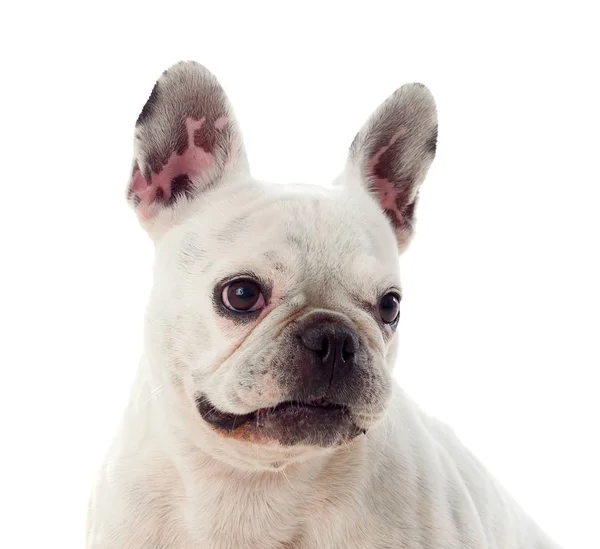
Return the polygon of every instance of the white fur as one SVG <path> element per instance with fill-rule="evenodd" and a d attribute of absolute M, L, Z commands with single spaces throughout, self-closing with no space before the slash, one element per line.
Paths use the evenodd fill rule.
<path fill-rule="evenodd" d="M 425 415 L 391 379 L 398 338 L 387 337 L 352 296 L 377 299 L 377 289 L 386 284 L 399 287 L 397 244 L 407 236 L 394 231 L 362 180 L 361 170 L 351 163 L 333 188 L 271 185 L 254 180 L 245 168 L 227 173 L 214 187 L 174 209 L 159 213 L 151 225 L 156 244 L 154 287 L 146 316 L 145 349 L 123 423 L 102 467 L 90 501 L 87 549 L 339 549 L 408 548 L 549 549 L 555 547 L 445 425 Z M 248 373 L 248 363 L 258 356 L 275 354 L 286 344 L 276 335 L 289 318 L 306 309 L 333 311 L 359 328 L 368 342 L 377 376 L 369 406 L 356 411 L 355 419 L 368 433 L 338 447 L 284 447 L 276 443 L 254 444 L 222 436 L 201 419 L 193 402 L 200 389 L 221 411 L 243 414 L 284 400 L 286 388 L 277 385 L 267 368 L 262 376 Z M 270 313 L 255 325 L 236 326 L 216 314 L 211 299 L 214 282 L 243 267 L 258 270 L 274 281 Z M 265 251 L 276 257 L 280 267 L 274 270 L 264 258 Z M 239 388 L 241 379 L 253 381 L 246 390 Z"/>

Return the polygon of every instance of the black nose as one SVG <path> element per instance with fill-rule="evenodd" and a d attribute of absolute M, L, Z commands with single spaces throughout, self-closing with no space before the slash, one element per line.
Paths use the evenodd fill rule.
<path fill-rule="evenodd" d="M 325 322 L 319 322 L 308 326 L 303 332 L 300 337 L 303 344 L 306 348 L 314 352 L 325 366 L 329 368 L 336 369 L 349 366 L 353 363 L 355 354 L 358 350 L 359 342 L 357 337 L 353 330 L 345 325 L 339 323 Z"/>

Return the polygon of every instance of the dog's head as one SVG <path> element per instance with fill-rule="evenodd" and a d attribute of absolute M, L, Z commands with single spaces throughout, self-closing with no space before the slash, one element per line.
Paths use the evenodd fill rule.
<path fill-rule="evenodd" d="M 402 86 L 378 108 L 353 140 L 344 172 L 331 188 L 271 185 L 256 181 L 250 175 L 240 130 L 225 94 L 215 77 L 199 64 L 184 61 L 167 70 L 157 82 L 136 123 L 133 171 L 127 197 L 156 245 L 155 281 L 147 316 L 147 358 L 176 390 L 180 409 L 193 414 L 198 426 L 227 445 L 297 448 L 329 448 L 348 442 L 369 429 L 384 414 L 390 395 L 401 294 L 397 259 L 412 237 L 419 188 L 434 157 L 437 131 L 436 107 L 429 91 L 419 83 Z"/>

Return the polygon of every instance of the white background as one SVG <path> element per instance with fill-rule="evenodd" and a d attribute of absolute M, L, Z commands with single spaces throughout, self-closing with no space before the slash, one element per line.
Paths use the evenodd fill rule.
<path fill-rule="evenodd" d="M 151 283 L 152 246 L 125 205 L 124 191 L 130 168 L 134 122 L 160 72 L 179 59 L 197 59 L 216 73 L 229 95 L 243 127 L 254 175 L 282 182 L 329 182 L 342 168 L 348 145 L 366 117 L 393 89 L 410 80 L 426 83 L 438 101 L 440 124 L 438 155 L 421 194 L 417 240 L 402 260 L 404 293 L 398 380 L 428 411 L 446 420 L 531 514 L 564 548 L 598 547 L 597 523 L 600 512 L 598 369 L 600 365 L 599 175 L 598 164 L 600 110 L 598 17 L 592 13 L 593 2 L 370 2 L 256 3 L 192 2 L 20 3 L 2 7 L 1 213 L 0 480 L 2 548 L 82 548 L 86 502 L 93 477 L 120 419 L 141 350 L 143 313 Z"/>

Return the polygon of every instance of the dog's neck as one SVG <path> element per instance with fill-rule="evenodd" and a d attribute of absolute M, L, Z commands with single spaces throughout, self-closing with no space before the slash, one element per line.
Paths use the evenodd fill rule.
<path fill-rule="evenodd" d="M 352 486 L 360 472 L 356 470 L 363 466 L 361 445 L 339 449 L 335 453 L 313 456 L 305 461 L 292 463 L 278 471 L 257 470 L 253 471 L 231 465 L 197 447 L 183 453 L 172 456 L 180 479 L 181 497 L 186 500 L 187 532 L 192 539 L 205 540 L 227 540 L 223 547 L 257 547 L 258 540 L 264 541 L 264 547 L 278 547 L 293 548 L 306 547 L 309 532 L 301 517 L 306 516 L 306 506 L 313 511 L 330 498 L 335 501 L 346 498 L 347 486 Z"/>

